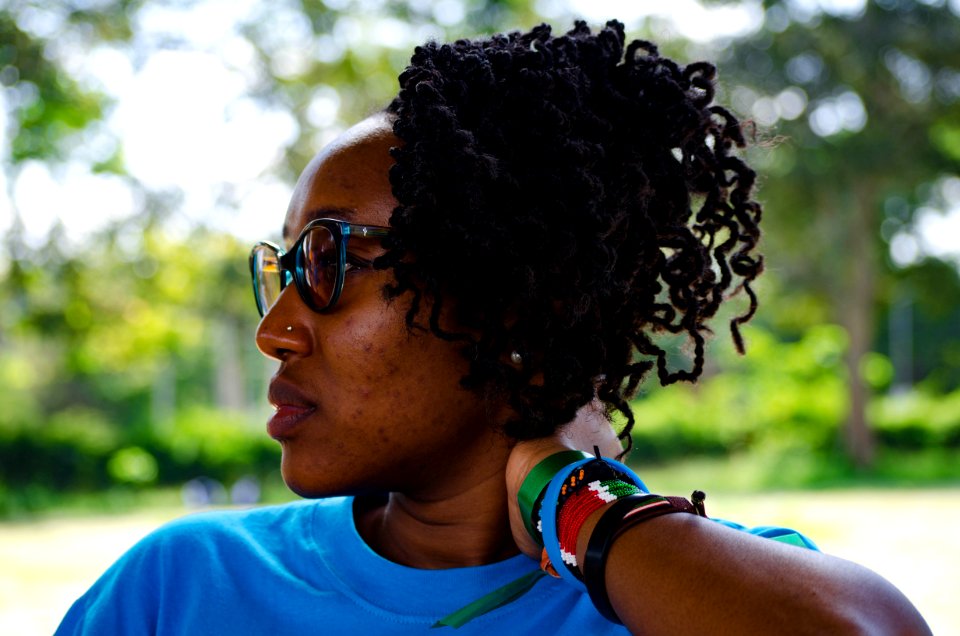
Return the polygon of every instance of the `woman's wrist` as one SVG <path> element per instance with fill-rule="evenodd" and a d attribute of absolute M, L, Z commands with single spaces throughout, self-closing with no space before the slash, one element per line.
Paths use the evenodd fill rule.
<path fill-rule="evenodd" d="M 646 488 L 642 481 L 631 469 L 617 461 L 601 457 L 598 449 L 594 448 L 595 456 L 587 454 L 586 458 L 566 464 L 554 474 L 545 488 L 535 498 L 532 493 L 541 488 L 547 472 L 575 457 L 566 451 L 540 460 L 521 486 L 518 501 L 520 511 L 530 510 L 530 517 L 522 520 L 527 533 L 523 540 L 532 539 L 542 546 L 541 567 L 550 574 L 564 579 L 578 587 L 583 585 L 576 553 L 576 545 L 582 523 L 594 511 L 608 503 L 645 492 Z M 530 508 L 530 500 L 537 502 Z"/>
<path fill-rule="evenodd" d="M 581 568 L 582 579 L 594 605 L 604 617 L 614 622 L 622 622 L 612 604 L 607 590 L 606 575 L 608 558 L 618 538 L 640 525 L 663 516 L 681 512 L 706 517 L 703 502 L 705 495 L 700 491 L 694 491 L 692 502 L 680 497 L 666 497 L 649 493 L 629 495 L 612 503 L 597 515 L 591 515 L 591 526 L 583 529 L 577 539 L 578 564 Z"/>

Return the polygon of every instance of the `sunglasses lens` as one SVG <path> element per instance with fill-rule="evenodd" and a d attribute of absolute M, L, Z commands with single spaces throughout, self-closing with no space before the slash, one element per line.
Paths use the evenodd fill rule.
<path fill-rule="evenodd" d="M 336 284 L 339 258 L 336 242 L 333 232 L 328 228 L 321 225 L 313 228 L 304 236 L 301 251 L 303 279 L 313 298 L 315 307 L 322 310 L 330 304 Z"/>
<path fill-rule="evenodd" d="M 281 280 L 281 273 L 278 254 L 272 247 L 265 245 L 257 245 L 252 252 L 252 269 L 255 297 L 260 315 L 265 315 L 277 300 L 283 287 Z"/>

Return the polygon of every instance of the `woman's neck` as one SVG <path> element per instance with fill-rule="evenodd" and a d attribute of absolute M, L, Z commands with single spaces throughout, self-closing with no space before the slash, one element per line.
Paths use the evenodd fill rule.
<path fill-rule="evenodd" d="M 505 466 L 489 465 L 486 474 L 472 476 L 464 487 L 449 482 L 444 489 L 418 495 L 391 493 L 386 501 L 358 498 L 355 510 L 356 525 L 361 536 L 369 546 L 386 559 L 407 566 L 424 569 L 437 569 L 474 566 L 500 561 L 519 552 L 512 538 L 506 505 Z"/>
<path fill-rule="evenodd" d="M 470 446 L 460 457 L 448 457 L 446 462 L 438 462 L 428 486 L 402 493 L 392 492 L 387 499 L 358 498 L 355 510 L 356 525 L 361 536 L 370 547 L 383 557 L 400 564 L 423 569 L 435 569 L 473 566 L 496 562 L 519 553 L 511 532 L 508 514 L 506 483 L 506 467 L 514 442 L 492 432 L 489 437 Z M 621 446 L 607 419 L 603 405 L 596 399 L 579 409 L 575 421 L 558 431 L 557 438 L 571 448 L 590 449 L 597 443 L 606 456 L 617 456 Z"/>

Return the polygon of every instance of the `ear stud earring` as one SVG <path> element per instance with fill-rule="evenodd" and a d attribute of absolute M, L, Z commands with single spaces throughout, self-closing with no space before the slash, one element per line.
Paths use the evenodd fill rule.
<path fill-rule="evenodd" d="M 287 326 L 285 330 L 287 331 L 285 332 L 292 332 L 294 328 L 292 327 L 294 326 Z"/>
<path fill-rule="evenodd" d="M 511 352 L 510 357 L 511 362 L 516 365 L 521 365 L 523 361 L 521 354 L 515 350 Z"/>

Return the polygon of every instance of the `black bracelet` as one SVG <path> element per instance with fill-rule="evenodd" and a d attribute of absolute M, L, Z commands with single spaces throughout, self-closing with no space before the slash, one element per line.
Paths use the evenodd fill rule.
<path fill-rule="evenodd" d="M 583 565 L 583 579 L 592 602 L 600 614 L 612 622 L 622 624 L 610 602 L 605 583 L 605 568 L 607 556 L 615 540 L 627 529 L 641 522 L 666 514 L 682 512 L 706 516 L 703 505 L 704 493 L 695 490 L 693 497 L 694 503 L 680 497 L 666 497 L 649 494 L 636 494 L 620 499 L 612 504 L 603 514 L 591 533 Z"/>

